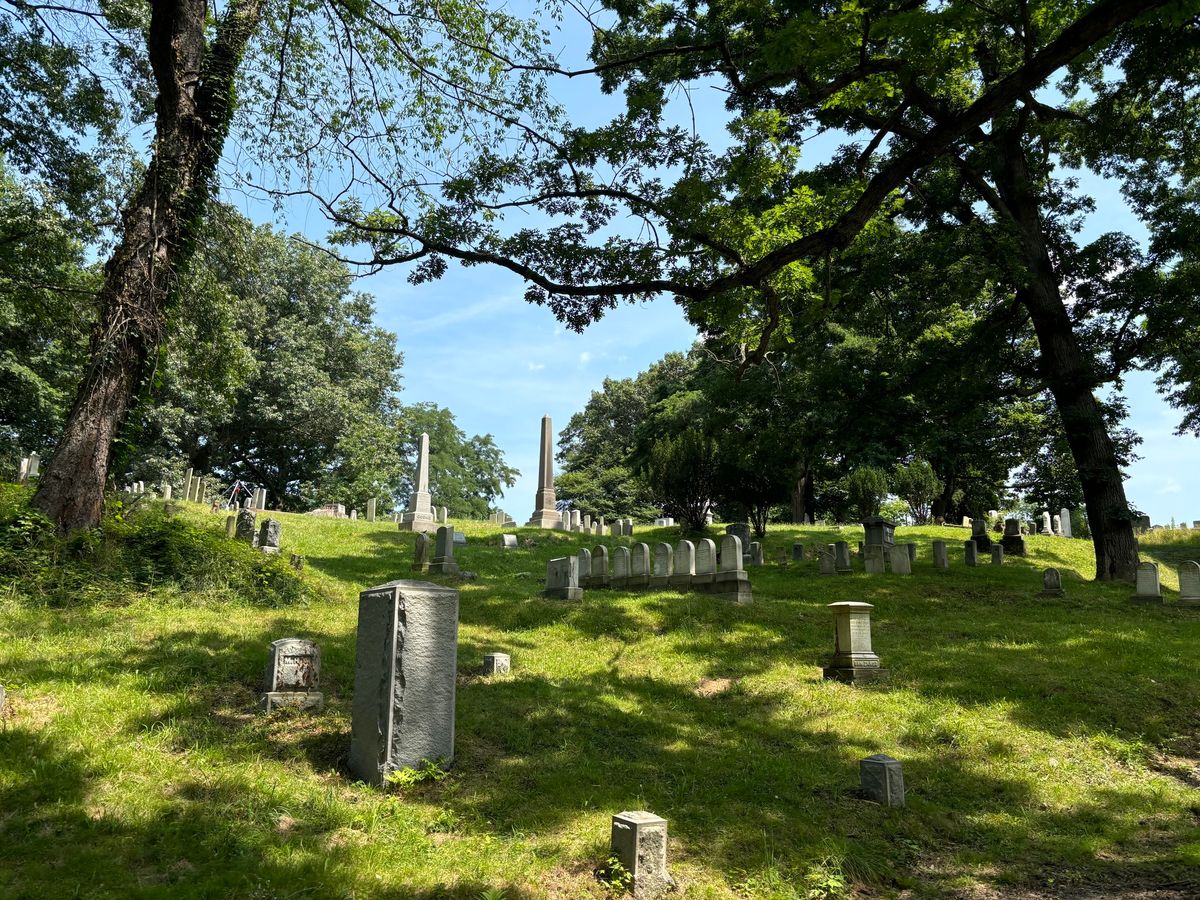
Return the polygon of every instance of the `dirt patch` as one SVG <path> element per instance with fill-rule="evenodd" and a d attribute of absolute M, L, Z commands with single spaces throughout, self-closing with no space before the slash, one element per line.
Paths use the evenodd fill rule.
<path fill-rule="evenodd" d="M 702 698 L 712 698 L 728 692 L 737 684 L 737 680 L 729 678 L 702 678 L 698 684 L 695 690 L 696 695 Z"/>

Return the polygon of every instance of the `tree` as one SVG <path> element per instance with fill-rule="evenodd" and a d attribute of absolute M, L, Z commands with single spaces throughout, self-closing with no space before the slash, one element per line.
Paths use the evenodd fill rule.
<path fill-rule="evenodd" d="M 687 428 L 673 435 L 665 435 L 654 440 L 640 472 L 659 500 L 662 510 L 672 517 L 680 519 L 686 529 L 695 532 L 704 531 L 713 493 L 716 464 L 716 448 L 712 439 L 696 428 Z"/>
<path fill-rule="evenodd" d="M 882 503 L 886 499 L 889 489 L 886 473 L 879 469 L 868 466 L 863 466 L 854 470 L 845 480 L 845 488 L 851 513 L 861 521 L 878 514 Z"/>
<path fill-rule="evenodd" d="M 908 463 L 895 466 L 891 480 L 891 490 L 906 503 L 915 523 L 924 525 L 930 522 L 932 503 L 942 492 L 943 484 L 937 477 L 932 467 L 926 460 L 916 458 Z"/>

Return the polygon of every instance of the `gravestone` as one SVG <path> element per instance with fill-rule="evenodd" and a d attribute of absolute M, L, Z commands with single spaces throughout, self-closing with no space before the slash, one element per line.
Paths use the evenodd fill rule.
<path fill-rule="evenodd" d="M 1130 599 L 1136 603 L 1163 603 L 1158 567 L 1156 563 L 1144 562 L 1138 566 L 1136 574 L 1136 594 Z"/>
<path fill-rule="evenodd" d="M 1185 561 L 1178 567 L 1179 595 L 1179 604 L 1187 606 L 1200 606 L 1200 564 L 1194 561 Z"/>
<path fill-rule="evenodd" d="M 834 549 L 834 555 L 835 569 L 836 573 L 843 575 L 852 573 L 848 541 L 838 541 L 833 545 Z"/>
<path fill-rule="evenodd" d="M 231 515 L 226 517 L 225 529 L 226 537 L 230 539 L 234 539 L 236 535 L 236 528 L 237 516 Z"/>
<path fill-rule="evenodd" d="M 1041 596 L 1052 597 L 1060 597 L 1064 596 L 1061 574 L 1057 568 L 1046 568 L 1043 573 L 1043 588 L 1041 592 Z"/>
<path fill-rule="evenodd" d="M 1042 511 L 1042 524 L 1040 532 L 1041 535 L 1053 535 L 1052 522 L 1050 513 L 1047 511 Z"/>
<path fill-rule="evenodd" d="M 993 566 L 1002 566 L 1004 562 L 1004 550 L 1002 544 L 995 544 L 991 549 L 991 562 Z"/>
<path fill-rule="evenodd" d="M 796 542 L 792 546 L 792 557 L 793 561 L 805 561 L 805 547 L 803 543 Z"/>
<path fill-rule="evenodd" d="M 500 544 L 501 548 L 506 550 L 513 549 L 518 549 L 518 537 L 514 534 L 502 534 Z"/>
<path fill-rule="evenodd" d="M 695 549 L 695 573 L 691 580 L 693 590 L 706 591 L 715 579 L 717 560 L 717 552 L 715 542 L 707 537 L 696 542 Z"/>
<path fill-rule="evenodd" d="M 986 520 L 983 517 L 972 520 L 972 539 L 975 543 L 977 551 L 986 553 L 990 551 L 992 544 L 992 540 L 988 533 Z"/>
<path fill-rule="evenodd" d="M 442 526 L 437 529 L 433 558 L 430 562 L 428 571 L 433 574 L 456 575 L 460 572 L 454 557 L 454 528 L 450 526 Z"/>
<path fill-rule="evenodd" d="M 669 543 L 661 542 L 655 545 L 653 559 L 653 570 L 650 580 L 649 587 L 654 590 L 664 590 L 670 586 L 670 579 L 673 573 L 673 548 Z"/>
<path fill-rule="evenodd" d="M 448 507 L 442 506 L 439 512 L 439 522 L 442 524 L 449 524 L 448 515 Z"/>
<path fill-rule="evenodd" d="M 398 530 L 431 533 L 436 531 L 436 526 L 429 488 L 429 439 L 427 433 L 421 433 L 418 444 L 417 477 L 413 492 L 409 497 L 408 507 L 398 520 Z"/>
<path fill-rule="evenodd" d="M 579 582 L 579 569 L 578 556 L 569 556 L 550 560 L 547 564 L 547 571 L 545 587 L 542 595 L 548 599 L 577 600 L 582 599 L 583 592 Z"/>
<path fill-rule="evenodd" d="M 885 548 L 879 544 L 866 544 L 864 551 L 864 568 L 866 573 L 872 575 L 880 575 L 885 574 L 886 570 L 885 555 Z"/>
<path fill-rule="evenodd" d="M 628 582 L 630 570 L 631 558 L 629 549 L 625 547 L 616 547 L 612 552 L 612 573 L 610 579 L 610 586 L 615 589 L 624 589 Z"/>
<path fill-rule="evenodd" d="M 598 545 L 592 550 L 591 563 L 591 571 L 589 584 L 594 588 L 606 588 L 610 586 L 608 548 L 603 545 Z"/>
<path fill-rule="evenodd" d="M 1060 517 L 1062 536 L 1069 538 L 1073 537 L 1071 522 L 1071 517 L 1070 510 L 1064 507 L 1060 511 Z"/>
<path fill-rule="evenodd" d="M 932 552 L 935 569 L 944 571 L 949 569 L 947 545 L 945 541 L 939 540 L 932 541 Z"/>
<path fill-rule="evenodd" d="M 291 553 L 289 562 L 292 568 L 297 571 L 303 571 L 305 560 L 304 556 L 296 553 Z"/>
<path fill-rule="evenodd" d="M 508 675 L 511 670 L 511 660 L 509 654 L 496 652 L 485 654 L 483 664 L 483 676 Z"/>
<path fill-rule="evenodd" d="M 667 868 L 668 837 L 666 820 L 650 812 L 642 811 L 624 811 L 612 817 L 610 851 L 630 878 L 629 887 L 635 900 L 655 900 L 673 891 L 675 886 Z"/>
<path fill-rule="evenodd" d="M 894 543 L 894 536 L 896 524 L 879 516 L 865 518 L 862 523 L 864 530 L 864 545 L 878 544 L 888 548 Z"/>
<path fill-rule="evenodd" d="M 612 523 L 609 527 L 609 536 L 614 537 L 622 536 L 623 530 L 623 526 L 619 521 Z"/>
<path fill-rule="evenodd" d="M 760 566 L 764 565 L 763 547 L 760 542 L 754 541 L 749 544 L 749 564 L 753 566 Z"/>
<path fill-rule="evenodd" d="M 890 560 L 892 573 L 896 575 L 911 575 L 912 571 L 911 564 L 911 560 L 908 549 L 905 545 L 893 545 L 890 549 Z"/>
<path fill-rule="evenodd" d="M 587 514 L 582 517 L 582 526 L 585 532 L 590 533 L 592 528 L 592 519 L 590 514 Z"/>
<path fill-rule="evenodd" d="M 559 530 L 570 532 L 571 528 L 570 521 L 570 511 L 565 509 L 560 514 L 559 522 L 553 527 Z"/>
<path fill-rule="evenodd" d="M 586 589 L 592 587 L 590 582 L 591 576 L 591 552 L 587 547 L 578 549 L 576 555 L 578 563 L 579 579 L 580 587 Z"/>
<path fill-rule="evenodd" d="M 372 523 L 376 521 L 377 501 L 375 498 L 370 498 L 367 503 L 366 520 Z"/>
<path fill-rule="evenodd" d="M 581 511 L 577 509 L 572 509 L 570 516 L 570 530 L 573 532 L 578 532 L 582 526 L 582 516 Z"/>
<path fill-rule="evenodd" d="M 886 807 L 900 808 L 905 806 L 905 792 L 901 764 L 895 759 L 883 754 L 877 754 L 860 761 L 860 785 L 865 798 Z"/>
<path fill-rule="evenodd" d="M 834 544 L 828 544 L 820 551 L 819 562 L 819 574 L 824 575 L 836 575 L 836 553 Z"/>
<path fill-rule="evenodd" d="M 1063 537 L 1064 534 L 1061 522 L 1061 517 L 1058 515 L 1053 515 L 1053 531 L 1055 536 Z"/>
<path fill-rule="evenodd" d="M 728 525 L 725 532 L 728 536 L 730 534 L 738 536 L 742 547 L 748 547 L 751 541 L 750 528 L 749 524 L 744 522 L 739 522 Z"/>
<path fill-rule="evenodd" d="M 432 541 L 428 534 L 422 532 L 418 532 L 415 538 L 412 571 L 424 573 L 429 571 L 429 560 Z"/>
<path fill-rule="evenodd" d="M 190 467 L 186 469 L 183 481 L 184 497 L 185 501 L 192 501 L 193 479 L 194 469 Z"/>
<path fill-rule="evenodd" d="M 359 602 L 349 767 L 354 776 L 373 785 L 382 785 L 392 771 L 420 766 L 424 760 L 445 765 L 454 757 L 455 702 L 459 591 L 422 581 L 395 581 L 360 593 Z"/>
<path fill-rule="evenodd" d="M 161 486 L 162 496 L 164 500 L 169 501 L 172 499 L 172 485 L 169 483 L 164 481 Z"/>
<path fill-rule="evenodd" d="M 238 511 L 235 532 L 235 539 L 253 545 L 256 538 L 256 520 L 257 512 L 251 509 L 243 509 Z"/>
<path fill-rule="evenodd" d="M 644 543 L 635 543 L 631 549 L 630 574 L 626 582 L 626 589 L 644 589 L 649 587 L 652 564 L 648 545 Z"/>
<path fill-rule="evenodd" d="M 268 517 L 261 524 L 258 536 L 258 548 L 265 553 L 278 553 L 280 549 L 281 523 L 277 520 Z"/>
<path fill-rule="evenodd" d="M 969 540 L 964 542 L 964 562 L 966 566 L 973 567 L 978 566 L 977 553 L 977 547 L 975 541 Z"/>
<path fill-rule="evenodd" d="M 1015 518 L 1005 519 L 1004 532 L 1001 542 L 1006 554 L 1024 556 L 1026 555 L 1025 541 L 1021 533 L 1019 520 Z"/>
<path fill-rule="evenodd" d="M 882 668 L 880 658 L 873 652 L 871 638 L 870 615 L 872 604 L 860 602 L 847 601 L 828 604 L 834 615 L 835 629 L 835 652 L 828 664 L 823 670 L 823 677 L 851 684 L 859 681 L 885 679 L 889 674 L 887 670 Z"/>
<path fill-rule="evenodd" d="M 260 704 L 267 713 L 279 707 L 289 707 L 305 709 L 322 709 L 324 696 L 319 692 L 320 655 L 318 646 L 313 641 L 297 638 L 286 638 L 273 641 L 270 645 L 270 653 L 265 682 L 265 692 L 260 699 Z"/>
<path fill-rule="evenodd" d="M 916 543 L 908 543 L 904 545 L 908 552 L 910 563 L 915 563 L 917 559 L 918 548 Z"/>
<path fill-rule="evenodd" d="M 349 517 L 351 521 L 357 521 L 358 517 L 357 510 L 352 508 L 350 511 Z"/>
<path fill-rule="evenodd" d="M 687 540 L 680 540 L 675 546 L 672 565 L 672 572 L 669 583 L 670 587 L 683 590 L 690 589 L 696 569 L 696 549 L 694 544 Z"/>
<path fill-rule="evenodd" d="M 741 542 L 737 534 L 726 534 L 722 539 L 718 570 L 707 590 L 723 599 L 739 604 L 749 604 L 753 598 L 749 579 L 743 568 L 742 549 Z"/>

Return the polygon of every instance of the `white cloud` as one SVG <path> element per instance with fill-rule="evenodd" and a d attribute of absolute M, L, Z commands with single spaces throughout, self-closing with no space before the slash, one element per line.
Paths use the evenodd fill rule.
<path fill-rule="evenodd" d="M 579 354 L 579 364 L 587 364 L 591 360 L 592 356 L 590 352 L 584 351 Z"/>
<path fill-rule="evenodd" d="M 1156 493 L 1160 495 L 1173 494 L 1177 494 L 1182 492 L 1182 487 L 1176 479 L 1168 477 L 1164 485 L 1157 489 Z"/>
<path fill-rule="evenodd" d="M 542 370 L 545 368 L 545 364 L 531 362 L 527 363 L 528 370 L 534 372 Z"/>

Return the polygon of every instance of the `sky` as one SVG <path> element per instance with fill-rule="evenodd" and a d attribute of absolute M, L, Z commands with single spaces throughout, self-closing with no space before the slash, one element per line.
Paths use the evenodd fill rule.
<path fill-rule="evenodd" d="M 687 351 L 697 334 L 670 297 L 621 305 L 579 336 L 561 327 L 547 309 L 524 302 L 524 282 L 505 270 L 488 267 L 465 268 L 453 263 L 440 280 L 415 287 L 407 283 L 408 268 L 391 269 L 359 280 L 357 287 L 376 296 L 377 324 L 395 333 L 404 356 L 402 400 L 406 403 L 431 402 L 449 408 L 466 434 L 491 434 L 509 462 L 523 473 L 498 504 L 520 523 L 529 519 L 534 507 L 541 416 L 551 415 L 556 435 L 606 379 L 633 377 L 670 351 Z M 1200 471 L 1197 439 L 1173 434 L 1180 416 L 1157 394 L 1151 373 L 1132 373 L 1124 384 L 1131 414 L 1127 422 L 1143 439 L 1139 460 L 1130 467 L 1126 488 L 1129 501 L 1158 523 L 1200 519 Z M 1118 228 L 1142 237 L 1144 231 L 1125 206 L 1115 185 L 1082 172 L 1083 187 L 1097 199 L 1098 208 L 1088 224 L 1084 238 Z M 555 95 L 580 125 L 602 121 L 617 110 L 620 98 L 604 97 L 589 78 L 560 83 Z M 321 240 L 327 228 L 319 212 L 298 202 L 290 205 L 280 226 Z M 686 112 L 698 114 L 702 130 L 720 114 L 719 94 L 703 88 Z M 587 49 L 588 40 L 570 27 L 559 39 L 567 48 L 564 60 Z M 271 210 L 238 204 L 255 220 L 271 220 Z"/>

